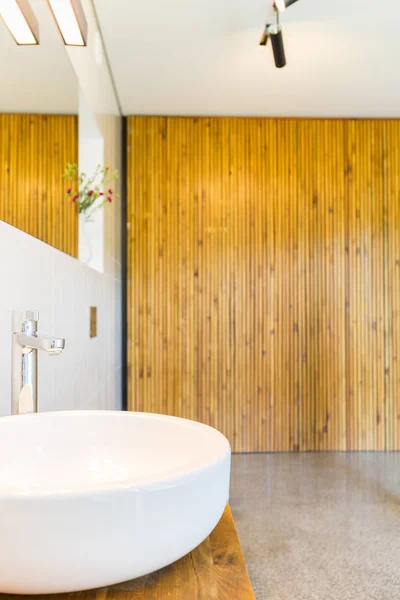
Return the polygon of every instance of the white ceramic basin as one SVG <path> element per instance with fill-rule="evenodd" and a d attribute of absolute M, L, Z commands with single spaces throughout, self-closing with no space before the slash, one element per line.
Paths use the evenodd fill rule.
<path fill-rule="evenodd" d="M 230 472 L 230 447 L 225 437 L 214 429 L 198 423 L 172 417 L 136 413 L 79 411 L 75 412 L 50 413 L 0 418 L 0 592 L 24 594 L 39 594 L 75 591 L 108 585 L 138 577 L 170 564 L 190 551 L 203 541 L 219 521 L 228 499 Z"/>

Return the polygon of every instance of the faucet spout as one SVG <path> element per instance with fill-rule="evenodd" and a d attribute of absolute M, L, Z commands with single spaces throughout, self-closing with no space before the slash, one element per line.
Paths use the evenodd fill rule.
<path fill-rule="evenodd" d="M 37 335 L 30 335 L 23 333 L 19 333 L 17 336 L 17 340 L 20 345 L 24 348 L 28 350 L 39 350 L 46 351 L 50 355 L 56 356 L 61 354 L 65 346 L 65 339 L 36 334 Z"/>

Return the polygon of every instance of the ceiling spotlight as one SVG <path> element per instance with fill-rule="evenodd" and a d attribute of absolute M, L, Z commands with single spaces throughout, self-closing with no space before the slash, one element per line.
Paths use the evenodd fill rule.
<path fill-rule="evenodd" d="M 28 0 L 0 0 L 0 15 L 15 41 L 19 45 L 35 45 L 39 43 L 39 26 L 35 16 L 29 4 Z"/>
<path fill-rule="evenodd" d="M 275 30 L 270 34 L 273 51 L 274 56 L 275 64 L 277 68 L 282 68 L 286 66 L 286 59 L 283 40 L 282 31 L 279 26 L 275 26 Z"/>
<path fill-rule="evenodd" d="M 280 26 L 277 22 L 277 24 L 267 24 L 259 44 L 266 47 L 269 37 L 271 40 L 274 57 L 276 68 L 283 68 L 286 64 L 286 59 L 283 41 L 282 31 Z"/>
<path fill-rule="evenodd" d="M 275 0 L 274 5 L 274 9 L 283 12 L 293 4 L 299 0 Z"/>
<path fill-rule="evenodd" d="M 50 6 L 61 34 L 66 46 L 86 46 L 87 40 L 87 24 L 82 6 L 80 0 L 48 0 Z"/>
<path fill-rule="evenodd" d="M 273 8 L 274 8 L 276 15 L 276 24 L 267 24 L 260 41 L 260 45 L 266 46 L 270 37 L 274 56 L 275 64 L 277 68 L 283 68 L 286 64 L 286 59 L 283 40 L 282 30 L 280 24 L 280 14 L 297 1 L 298 0 L 274 0 Z"/>

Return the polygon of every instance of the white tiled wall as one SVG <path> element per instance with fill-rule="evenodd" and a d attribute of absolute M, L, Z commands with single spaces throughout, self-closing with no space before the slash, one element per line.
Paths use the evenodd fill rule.
<path fill-rule="evenodd" d="M 108 264 L 113 267 L 104 274 L 100 274 L 65 254 L 0 221 L 0 416 L 10 414 L 11 344 L 11 311 L 16 308 L 36 309 L 40 311 L 40 330 L 45 333 L 53 333 L 66 338 L 66 349 L 60 357 L 49 357 L 42 352 L 39 356 L 39 411 L 81 409 L 121 409 L 121 321 L 120 317 L 121 293 L 121 275 L 118 260 L 109 256 Z M 89 339 L 89 309 L 91 305 L 98 306 L 98 337 Z"/>

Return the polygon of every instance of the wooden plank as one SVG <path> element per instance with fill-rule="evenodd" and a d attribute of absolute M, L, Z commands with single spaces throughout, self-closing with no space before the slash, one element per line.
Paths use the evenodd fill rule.
<path fill-rule="evenodd" d="M 348 322 L 347 328 L 348 362 L 347 376 L 348 396 L 348 414 L 347 449 L 352 450 L 381 450 L 385 448 L 384 403 L 384 276 L 382 267 L 384 258 L 383 185 L 383 146 L 382 125 L 369 121 L 348 121 L 347 126 L 347 190 L 348 212 L 348 250 L 347 273 L 348 296 L 347 300 Z"/>
<path fill-rule="evenodd" d="M 385 271 L 384 278 L 386 304 L 385 309 L 385 410 L 386 450 L 395 450 L 400 448 L 400 306 L 400 173 L 399 169 L 400 153 L 400 121 L 385 121 L 385 179 L 386 183 L 385 190 L 384 215 L 385 231 Z"/>
<path fill-rule="evenodd" d="M 170 566 L 141 578 L 110 587 L 76 593 L 48 595 L 36 595 L 37 600 L 72 600 L 78 598 L 82 600 L 163 600 L 167 598 L 171 600 L 255 600 L 230 508 L 228 505 L 216 528 L 204 542 L 190 553 Z M 29 596 L 0 594 L 1 600 L 28 600 Z"/>
<path fill-rule="evenodd" d="M 68 115 L 2 114 L 0 118 L 0 191 L 1 195 L 0 210 L 0 219 L 74 257 L 78 257 L 78 215 L 75 207 L 66 197 L 66 184 L 63 179 L 63 175 L 66 163 L 78 163 L 78 130 L 77 117 Z"/>

